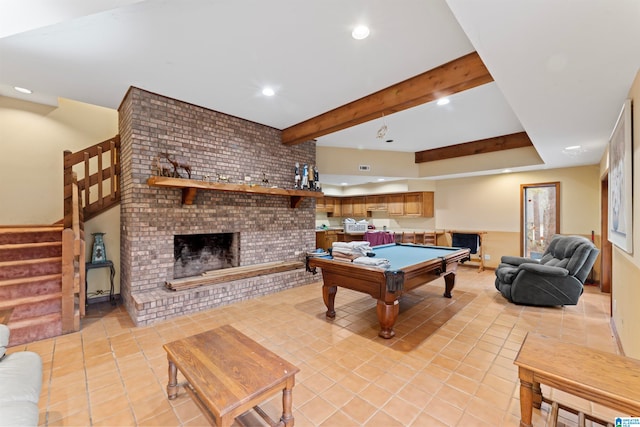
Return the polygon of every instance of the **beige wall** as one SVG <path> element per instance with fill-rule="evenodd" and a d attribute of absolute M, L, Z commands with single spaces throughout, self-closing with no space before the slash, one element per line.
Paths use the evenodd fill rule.
<path fill-rule="evenodd" d="M 353 175 L 372 176 L 390 176 L 402 178 L 417 178 L 419 173 L 418 166 L 414 163 L 415 158 L 414 153 L 373 150 L 366 150 L 350 149 L 330 147 L 317 147 L 316 152 L 316 160 L 321 174 Z M 366 172 L 359 172 L 359 165 L 367 165 L 371 166 L 371 170 Z"/>
<path fill-rule="evenodd" d="M 598 240 L 600 223 L 599 208 L 599 166 L 586 166 L 580 167 L 505 174 L 437 181 L 435 201 L 436 228 L 441 230 L 484 231 L 488 233 L 483 236 L 483 249 L 486 267 L 495 268 L 499 264 L 501 255 L 520 255 L 520 185 L 560 181 L 560 233 L 565 234 L 576 234 L 590 237 L 593 230 Z"/>
<path fill-rule="evenodd" d="M 634 190 L 633 205 L 633 253 L 629 254 L 613 245 L 612 279 L 613 321 L 625 353 L 628 356 L 640 359 L 640 311 L 638 307 L 640 300 L 640 193 L 640 157 L 640 97 L 640 71 L 636 77 L 629 94 L 633 104 L 633 157 L 634 171 L 633 186 Z M 607 165 L 607 157 L 605 153 L 602 164 L 604 174 L 606 173 Z"/>
<path fill-rule="evenodd" d="M 51 224 L 63 218 L 63 150 L 76 151 L 112 137 L 118 133 L 117 111 L 60 98 L 58 108 L 0 96 L 0 142 L 2 149 L 0 161 L 0 199 L 3 205 L 0 211 L 0 225 L 29 224 Z M 116 269 L 116 292 L 119 288 L 119 209 L 116 207 L 86 223 L 85 228 L 88 260 L 93 241 L 91 232 L 106 232 L 105 242 L 108 258 L 114 261 Z M 89 293 L 109 289 L 108 270 L 99 269 L 89 273 Z"/>

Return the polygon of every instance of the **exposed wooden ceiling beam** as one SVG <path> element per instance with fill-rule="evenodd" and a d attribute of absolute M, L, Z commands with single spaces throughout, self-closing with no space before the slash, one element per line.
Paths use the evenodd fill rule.
<path fill-rule="evenodd" d="M 422 163 L 439 160 L 486 153 L 504 150 L 533 146 L 531 140 L 525 132 L 511 134 L 449 146 L 439 148 L 421 151 L 415 153 L 415 163 Z"/>
<path fill-rule="evenodd" d="M 307 120 L 282 130 L 282 142 L 286 145 L 298 144 L 340 130 L 347 128 L 425 103 L 488 83 L 494 80 L 477 53 L 473 52 L 464 56 L 426 72 Z"/>

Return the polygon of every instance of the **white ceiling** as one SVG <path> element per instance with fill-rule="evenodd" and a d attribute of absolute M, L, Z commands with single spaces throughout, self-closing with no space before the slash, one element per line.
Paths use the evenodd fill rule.
<path fill-rule="evenodd" d="M 526 131 L 543 159 L 546 169 L 598 163 L 640 63 L 640 2 L 636 0 L 404 0 L 400 2 L 385 0 L 269 0 L 91 0 L 3 0 L 0 4 L 0 95 L 18 97 L 12 86 L 28 87 L 35 92 L 26 100 L 55 103 L 58 96 L 116 109 L 130 85 L 281 129 L 297 123 L 434 68 L 476 50 L 496 81 L 452 96 L 450 104 L 440 107 L 430 103 L 319 138 L 316 145 L 411 152 Z M 332 176 L 320 173 L 324 184 L 371 182 L 378 177 Z M 365 22 L 371 29 L 370 37 L 359 42 L 349 36 L 353 26 Z M 389 143 L 375 137 L 381 125 L 387 124 Z M 269 98 L 260 93 L 265 85 L 275 88 L 276 95 Z M 582 149 L 567 153 L 566 146 L 580 145 Z"/>

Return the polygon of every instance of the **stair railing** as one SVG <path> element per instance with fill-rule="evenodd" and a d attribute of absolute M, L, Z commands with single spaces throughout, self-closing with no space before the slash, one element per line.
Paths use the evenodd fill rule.
<path fill-rule="evenodd" d="M 80 319 L 85 313 L 85 301 L 86 297 L 84 285 L 85 279 L 85 248 L 82 213 L 82 208 L 80 202 L 80 192 L 76 174 L 72 172 L 72 178 L 70 186 L 71 200 L 71 226 L 63 228 L 62 235 L 62 299 L 61 310 L 62 330 L 63 334 L 78 331 L 80 327 Z"/>
<path fill-rule="evenodd" d="M 88 220 L 118 203 L 120 199 L 119 177 L 120 173 L 119 155 L 120 145 L 120 137 L 117 135 L 112 138 L 73 153 L 67 150 L 63 155 L 65 193 L 64 198 L 64 228 L 71 227 L 71 192 L 67 190 L 71 183 L 75 165 L 83 165 L 75 169 L 77 174 L 83 173 L 83 178 L 78 180 L 78 185 L 81 195 L 80 201 L 84 215 L 84 221 Z"/>
<path fill-rule="evenodd" d="M 76 152 L 65 151 L 63 155 L 64 208 L 62 243 L 62 323 L 63 334 L 80 330 L 79 319 L 85 315 L 86 296 L 85 291 L 85 249 L 84 222 L 120 202 L 120 167 L 119 160 L 120 138 L 118 134 L 112 138 Z M 83 179 L 77 180 L 78 172 L 83 172 Z"/>

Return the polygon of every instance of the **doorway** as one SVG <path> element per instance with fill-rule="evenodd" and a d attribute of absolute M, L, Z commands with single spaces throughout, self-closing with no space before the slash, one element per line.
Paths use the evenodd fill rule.
<path fill-rule="evenodd" d="M 552 183 L 521 184 L 521 256 L 537 259 L 541 258 L 553 236 L 560 233 L 560 182 L 550 182 Z"/>
<path fill-rule="evenodd" d="M 609 229 L 609 224 L 608 187 L 608 173 L 602 177 L 601 184 L 601 232 L 600 277 L 600 291 L 606 293 L 611 293 L 612 281 L 612 245 L 608 238 L 607 234 Z"/>

